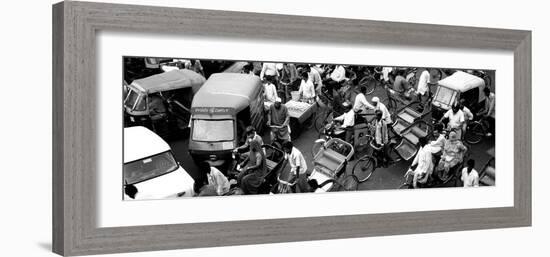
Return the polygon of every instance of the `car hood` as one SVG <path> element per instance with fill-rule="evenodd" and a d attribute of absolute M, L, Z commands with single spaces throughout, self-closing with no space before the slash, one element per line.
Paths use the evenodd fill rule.
<path fill-rule="evenodd" d="M 193 188 L 194 184 L 194 180 L 182 167 L 178 167 L 178 169 L 174 171 L 164 175 L 138 183 L 133 185 L 137 188 L 138 192 L 135 197 L 135 199 L 131 199 L 128 195 L 124 194 L 124 200 L 135 200 L 168 199 L 178 198 L 178 193 L 186 192 L 182 197 L 192 197 L 194 194 Z"/>

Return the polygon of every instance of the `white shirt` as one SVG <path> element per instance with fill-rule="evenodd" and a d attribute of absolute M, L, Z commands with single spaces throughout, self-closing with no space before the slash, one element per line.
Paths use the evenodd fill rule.
<path fill-rule="evenodd" d="M 315 97 L 315 88 L 312 81 L 309 79 L 306 81 L 302 80 L 299 89 L 299 94 L 301 94 L 303 98 L 309 99 Z"/>
<path fill-rule="evenodd" d="M 211 166 L 210 170 L 210 174 L 207 174 L 208 182 L 211 185 L 215 186 L 217 194 L 221 196 L 222 195 L 228 192 L 230 187 L 230 184 L 228 180 L 223 174 L 223 173 L 216 168 Z"/>
<path fill-rule="evenodd" d="M 457 128 L 465 121 L 464 114 L 461 110 L 459 110 L 455 113 L 453 113 L 452 108 L 445 113 L 444 117 L 449 119 L 449 121 L 448 126 L 451 128 Z"/>
<path fill-rule="evenodd" d="M 429 83 L 430 74 L 428 70 L 424 70 L 421 74 L 419 78 L 418 86 L 417 89 L 417 93 L 423 95 L 429 90 L 428 81 Z"/>
<path fill-rule="evenodd" d="M 466 121 L 470 121 L 473 120 L 474 117 L 472 113 L 468 108 L 464 106 L 462 110 L 463 114 L 464 112 L 464 117 Z"/>
<path fill-rule="evenodd" d="M 277 76 L 278 74 L 276 63 L 264 63 L 260 74 L 260 79 L 264 80 L 263 79 L 265 75 L 272 76 Z"/>
<path fill-rule="evenodd" d="M 330 75 L 330 78 L 335 81 L 338 82 L 340 82 L 346 79 L 345 74 L 345 69 L 342 65 L 338 65 Z"/>
<path fill-rule="evenodd" d="M 289 156 L 288 157 L 289 162 L 291 169 L 291 173 L 295 174 L 298 166 L 299 168 L 300 166 L 300 174 L 304 174 L 307 170 L 307 166 L 306 161 L 302 153 L 295 147 L 293 147 Z"/>
<path fill-rule="evenodd" d="M 275 102 L 276 98 L 278 97 L 277 95 L 277 91 L 275 85 L 271 83 L 267 83 L 265 84 L 264 85 L 264 93 L 266 100 L 267 101 L 271 102 Z"/>
<path fill-rule="evenodd" d="M 375 107 L 368 102 L 364 94 L 362 93 L 361 93 L 356 96 L 353 108 L 356 112 L 357 111 L 361 110 L 361 113 L 365 113 L 367 109 L 375 109 Z"/>
<path fill-rule="evenodd" d="M 348 127 L 352 127 L 354 126 L 355 118 L 355 112 L 353 109 L 349 111 L 336 118 L 334 118 L 334 120 L 343 121 L 341 127 L 344 128 Z"/>
<path fill-rule="evenodd" d="M 378 101 L 377 107 L 376 105 L 375 110 L 380 110 L 382 113 L 382 119 L 384 119 L 388 125 L 393 123 L 391 117 L 391 115 L 389 111 L 385 105 L 383 103 L 379 102 Z"/>
<path fill-rule="evenodd" d="M 392 67 L 383 67 L 382 70 L 383 78 L 385 82 L 388 82 L 389 80 L 389 73 L 391 73 L 393 69 Z"/>
<path fill-rule="evenodd" d="M 431 152 L 435 154 L 436 153 L 440 152 L 443 148 L 445 144 L 446 141 L 445 136 L 444 134 L 440 134 L 438 138 L 435 140 L 430 142 Z"/>
<path fill-rule="evenodd" d="M 318 70 L 314 68 L 311 68 L 309 74 L 308 72 L 309 81 L 310 79 L 315 86 L 317 91 L 321 89 L 323 84 L 322 81 L 321 76 Z"/>
<path fill-rule="evenodd" d="M 464 169 L 463 167 L 461 179 L 463 181 L 464 187 L 478 187 L 479 185 L 479 177 L 478 172 L 474 169 L 473 168 L 469 175 L 467 171 L 468 169 L 466 166 Z"/>
<path fill-rule="evenodd" d="M 413 161 L 412 166 L 417 165 L 416 170 L 415 168 L 414 173 L 419 175 L 424 174 L 431 174 L 432 170 L 433 170 L 432 153 L 429 145 L 426 145 L 418 150 L 418 152 L 415 157 Z"/>

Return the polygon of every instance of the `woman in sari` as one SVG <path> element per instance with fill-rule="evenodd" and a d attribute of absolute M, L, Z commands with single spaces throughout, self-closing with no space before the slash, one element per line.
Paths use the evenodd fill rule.
<path fill-rule="evenodd" d="M 440 178 L 444 180 L 448 177 L 450 169 L 463 161 L 463 156 L 467 149 L 461 141 L 457 133 L 453 131 L 449 135 L 449 139 L 445 143 L 442 155 L 437 168 L 438 173 Z"/>
<path fill-rule="evenodd" d="M 250 144 L 249 160 L 243 171 L 241 183 L 241 187 L 245 194 L 257 194 L 259 188 L 264 181 L 264 177 L 267 171 L 266 164 L 266 158 L 264 152 L 262 151 L 260 143 L 256 141 L 251 141 Z"/>

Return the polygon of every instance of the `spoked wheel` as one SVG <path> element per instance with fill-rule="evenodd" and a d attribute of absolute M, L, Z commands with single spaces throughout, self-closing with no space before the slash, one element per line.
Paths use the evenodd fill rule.
<path fill-rule="evenodd" d="M 401 184 L 398 188 L 399 189 L 413 189 L 413 186 L 410 184 L 405 183 Z"/>
<path fill-rule="evenodd" d="M 349 175 L 340 180 L 340 183 L 343 190 L 344 191 L 356 191 L 358 188 L 359 183 L 359 179 L 354 175 Z"/>
<path fill-rule="evenodd" d="M 366 95 L 372 94 L 375 90 L 376 88 L 377 82 L 373 77 L 369 76 L 364 76 L 359 82 L 359 86 L 362 87 L 366 87 Z"/>
<path fill-rule="evenodd" d="M 352 170 L 352 175 L 356 176 L 359 182 L 363 182 L 369 179 L 373 173 L 376 168 L 376 159 L 373 157 L 369 155 L 369 156 L 362 157 L 359 161 L 357 161 Z"/>
<path fill-rule="evenodd" d="M 465 133 L 464 138 L 465 141 L 470 144 L 476 144 L 481 142 L 485 134 L 484 131 L 483 127 L 479 122 L 475 122 L 469 126 Z"/>

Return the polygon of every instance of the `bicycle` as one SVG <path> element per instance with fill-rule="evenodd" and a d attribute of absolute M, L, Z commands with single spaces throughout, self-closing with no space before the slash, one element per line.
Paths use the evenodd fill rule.
<path fill-rule="evenodd" d="M 386 147 L 386 149 L 389 149 L 387 155 L 388 160 L 384 161 L 384 159 L 382 155 L 384 150 L 385 150 L 383 146 L 375 144 L 373 136 L 367 136 L 370 137 L 369 144 L 371 146 L 367 149 L 367 153 L 357 161 L 354 165 L 352 169 L 352 174 L 356 176 L 360 183 L 367 181 L 372 175 L 377 168 L 382 167 L 387 167 L 392 166 L 401 161 L 402 159 L 398 152 L 396 151 L 395 147 L 396 143 L 391 140 Z"/>
<path fill-rule="evenodd" d="M 486 123 L 486 118 L 487 117 L 483 116 L 482 117 L 477 120 L 478 121 L 473 121 L 468 124 L 465 132 L 463 137 L 466 142 L 470 144 L 476 144 L 480 143 L 483 139 L 485 137 L 486 137 L 489 130 L 489 126 Z"/>

